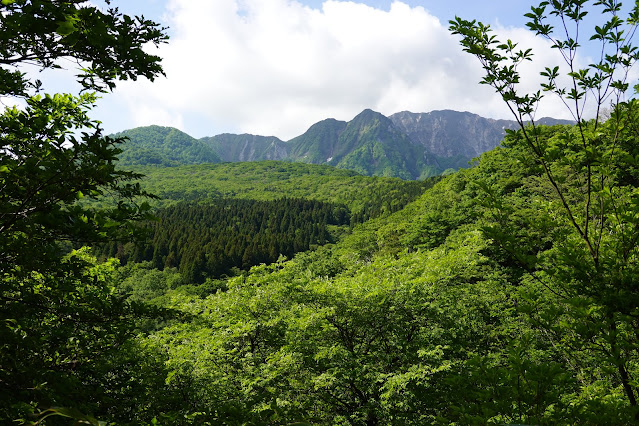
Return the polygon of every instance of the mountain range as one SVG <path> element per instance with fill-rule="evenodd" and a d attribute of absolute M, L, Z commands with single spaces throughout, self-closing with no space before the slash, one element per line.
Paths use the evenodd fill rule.
<path fill-rule="evenodd" d="M 119 158 L 122 165 L 152 165 L 169 167 L 186 164 L 192 164 L 273 160 L 322 164 L 355 171 L 364 175 L 395 177 L 409 180 L 420 179 L 465 167 L 475 157 L 498 146 L 503 139 L 506 129 L 513 129 L 518 127 L 516 121 L 488 119 L 472 113 L 443 110 L 424 113 L 400 112 L 389 116 L 367 109 L 348 122 L 332 119 L 326 119 L 314 124 L 304 133 L 286 142 L 276 137 L 245 134 L 224 134 L 196 139 L 174 128 L 157 126 L 140 127 L 122 132 L 115 136 L 127 136 L 129 141 L 124 144 Z M 543 118 L 538 123 L 546 125 L 573 123 L 566 120 Z"/>

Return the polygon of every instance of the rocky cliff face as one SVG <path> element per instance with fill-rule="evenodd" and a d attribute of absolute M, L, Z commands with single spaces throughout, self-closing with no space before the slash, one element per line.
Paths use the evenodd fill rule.
<path fill-rule="evenodd" d="M 503 139 L 505 133 L 504 128 L 513 128 L 517 123 L 506 120 L 497 120 L 487 119 L 471 113 L 446 110 L 426 113 L 412 113 L 406 111 L 394 114 L 389 117 L 396 126 L 405 132 L 413 142 L 425 147 L 431 153 L 439 157 L 450 157 L 461 156 L 472 158 L 496 147 Z"/>
<path fill-rule="evenodd" d="M 275 137 L 268 137 L 255 135 L 245 134 L 238 135 L 234 134 L 219 134 L 221 135 L 199 139 L 212 147 L 224 162 L 241 162 L 252 161 L 275 160 L 282 160 L 288 158 L 290 145 Z"/>
<path fill-rule="evenodd" d="M 460 112 L 449 110 L 442 110 L 425 113 L 414 113 L 406 111 L 394 114 L 389 117 L 396 126 L 408 135 L 413 142 L 423 146 L 436 157 L 450 158 L 459 156 L 471 159 L 498 146 L 505 136 L 505 129 L 514 129 L 519 126 L 515 120 L 497 120 L 485 118 L 468 112 Z M 546 125 L 563 124 L 570 124 L 570 121 L 547 118 L 542 118 L 537 123 Z"/>

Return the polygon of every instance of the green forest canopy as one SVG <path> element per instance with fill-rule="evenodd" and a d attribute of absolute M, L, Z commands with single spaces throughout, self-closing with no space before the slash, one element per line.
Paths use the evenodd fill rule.
<path fill-rule="evenodd" d="M 442 423 L 570 423 L 576 420 L 592 423 L 631 423 L 636 411 L 624 395 L 623 385 L 605 346 L 610 328 L 604 325 L 606 309 L 594 294 L 572 293 L 568 298 L 557 289 L 567 292 L 575 281 L 562 282 L 554 271 L 576 271 L 558 262 L 570 260 L 557 256 L 572 239 L 569 225 L 553 212 L 561 211 L 561 203 L 542 182 L 543 172 L 513 135 L 508 143 L 514 145 L 485 154 L 477 167 L 447 177 L 401 211 L 365 222 L 338 243 L 297 255 L 293 260 L 255 267 L 248 274 L 229 279 L 220 291 L 203 299 L 168 283 L 176 271 L 165 271 L 165 288 L 146 293 L 190 317 L 155 329 L 145 339 L 167 366 L 164 393 L 180 395 L 192 409 L 177 412 L 196 414 L 198 421 L 223 422 L 342 424 L 378 423 L 419 424 Z M 631 374 L 635 375 L 634 335 L 630 316 L 619 315 L 616 338 Z M 130 275 L 143 286 L 144 277 L 156 272 L 126 267 L 123 272 L 129 291 L 137 291 Z M 574 128 L 561 126 L 542 130 L 549 141 L 575 132 Z M 157 407 L 168 423 L 179 414 Z M 497 193 L 498 207 L 488 199 Z M 557 219 L 540 216 L 542 209 Z M 507 236 L 517 231 L 516 240 Z M 571 281 L 580 276 L 571 272 Z"/>
<path fill-rule="evenodd" d="M 153 260 L 119 266 L 114 260 L 99 263 L 87 248 L 69 251 L 69 244 L 120 240 L 135 230 L 129 220 L 147 218 L 148 209 L 131 204 L 144 190 L 131 180 L 139 176 L 114 169 L 117 141 L 102 137 L 96 124 L 86 118 L 91 97 L 30 97 L 27 110 L 7 109 L 0 119 L 3 149 L 0 163 L 1 215 L 0 419 L 39 421 L 39 424 L 98 423 L 98 419 L 119 424 L 635 424 L 639 417 L 637 377 L 639 373 L 639 101 L 620 101 L 627 87 L 625 74 L 638 52 L 624 36 L 633 33 L 639 16 L 635 8 L 625 22 L 619 19 L 619 2 L 543 2 L 529 13 L 530 29 L 554 41 L 569 62 L 574 59 L 579 40 L 557 38 L 547 20 L 580 21 L 588 11 L 604 19 L 592 38 L 603 45 L 601 60 L 589 71 L 571 73 L 574 92 L 560 87 L 557 70 L 546 70 L 544 90 L 572 101 L 597 93 L 599 102 L 617 100 L 608 120 L 584 120 L 580 102 L 575 104 L 576 126 L 529 126 L 508 134 L 503 147 L 483 155 L 476 166 L 441 179 L 431 188 L 403 190 L 391 180 L 362 181 L 374 189 L 331 194 L 330 185 L 309 188 L 315 202 L 300 200 L 306 194 L 292 192 L 286 211 L 307 213 L 307 222 L 323 223 L 315 214 L 333 212 L 339 203 L 354 211 L 385 185 L 414 201 L 364 220 L 334 242 L 195 289 L 188 272 L 168 265 L 158 270 Z M 458 18 L 450 23 L 464 48 L 480 58 L 488 77 L 483 81 L 495 87 L 522 122 L 532 114 L 543 93 L 519 94 L 517 64 L 529 58 L 529 53 L 493 39 L 488 26 Z M 194 176 L 202 176 L 201 193 L 167 185 L 176 200 L 189 200 L 190 204 L 163 203 L 159 215 L 177 224 L 195 215 L 205 216 L 213 199 L 227 191 L 267 193 L 259 179 L 252 187 L 239 171 L 255 178 L 270 168 L 286 187 L 291 166 L 272 162 L 237 170 L 238 186 L 232 173 L 226 187 L 207 189 L 205 176 L 218 166 L 189 166 Z M 76 16 L 75 2 L 60 2 L 72 20 L 73 37 L 122 25 L 136 36 L 156 27 L 139 21 L 140 27 L 113 12 Z M 59 18 L 48 2 L 2 2 L 6 21 L 27 35 L 35 14 L 21 14 L 32 3 L 53 14 L 34 28 L 50 28 Z M 160 72 L 154 57 L 138 56 L 132 69 L 96 62 L 95 73 L 108 88 L 113 76 Z M 87 60 L 83 38 L 67 45 L 66 35 L 53 36 L 44 49 Z M 74 203 L 74 200 L 112 192 L 124 202 L 105 212 L 97 204 Z M 65 149 L 54 142 L 71 136 L 65 129 L 92 124 L 95 133 Z M 14 72 L 3 93 L 25 95 L 29 83 Z M 27 192 L 48 178 L 37 173 L 77 177 Z M 69 155 L 78 155 L 77 169 L 56 169 Z M 255 206 L 256 201 L 223 200 L 218 207 Z M 30 45 L 25 41 L 0 40 L 4 50 Z M 52 128 L 41 128 L 42 116 L 56 117 Z M 165 170 L 155 182 L 171 182 Z M 150 40 L 161 41 L 161 32 L 150 32 Z M 28 160 L 34 158 L 49 167 L 39 168 Z"/>
<path fill-rule="evenodd" d="M 275 200 L 286 197 L 303 198 L 346 205 L 353 214 L 360 216 L 360 221 L 384 213 L 395 211 L 414 199 L 426 189 L 434 184 L 438 178 L 433 178 L 423 181 L 404 181 L 398 178 L 375 178 L 363 176 L 355 172 L 328 166 L 274 161 L 193 165 L 170 168 L 136 167 L 132 169 L 145 176 L 140 182 L 146 190 L 161 197 L 154 205 L 163 206 L 179 201 L 212 200 L 222 198 L 236 198 L 258 200 Z"/>

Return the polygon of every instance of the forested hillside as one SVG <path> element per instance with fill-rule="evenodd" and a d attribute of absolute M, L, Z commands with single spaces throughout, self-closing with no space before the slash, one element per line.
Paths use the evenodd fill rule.
<path fill-rule="evenodd" d="M 146 175 L 140 182 L 144 189 L 159 195 L 162 199 L 151 202 L 157 207 L 155 219 L 144 226 L 149 232 L 147 242 L 140 244 L 114 241 L 94 251 L 102 258 L 115 257 L 123 264 L 149 262 L 158 270 L 177 268 L 187 283 L 200 284 L 206 280 L 235 275 L 240 271 L 264 263 L 273 263 L 282 256 L 290 258 L 296 253 L 336 241 L 356 225 L 372 218 L 398 211 L 437 182 L 438 178 L 421 181 L 405 181 L 395 178 L 374 178 L 362 176 L 354 172 L 323 166 L 268 161 L 259 162 L 160 168 L 154 167 L 136 168 Z"/>
<path fill-rule="evenodd" d="M 349 210 L 344 206 L 310 200 L 288 198 L 271 201 L 220 199 L 211 204 L 179 204 L 159 210 L 156 219 L 148 224 L 150 234 L 147 243 L 135 245 L 124 245 L 113 242 L 99 250 L 102 257 L 117 257 L 121 263 L 150 261 L 157 270 L 177 267 L 186 282 L 200 284 L 207 278 L 215 279 L 233 274 L 233 270 L 246 269 L 264 263 L 269 264 L 275 262 L 282 256 L 291 257 L 295 254 L 334 241 L 336 237 L 330 233 L 330 226 L 348 226 L 351 220 Z"/>
<path fill-rule="evenodd" d="M 179 392 L 189 410 L 174 412 L 158 400 L 155 413 L 168 422 L 193 412 L 197 421 L 270 423 L 350 424 L 515 423 L 571 423 L 578 419 L 595 424 L 629 424 L 636 411 L 624 392 L 623 379 L 616 367 L 620 361 L 634 375 L 635 353 L 624 349 L 610 357 L 612 342 L 628 349 L 634 347 L 633 296 L 620 288 L 611 293 L 604 285 L 593 287 L 592 272 L 570 223 L 560 214 L 563 204 L 543 177 L 543 170 L 523 145 L 521 132 L 510 137 L 507 147 L 485 154 L 477 167 L 448 176 L 401 211 L 365 222 L 337 243 L 296 255 L 292 260 L 254 267 L 249 273 L 209 286 L 219 292 L 202 299 L 176 270 L 155 273 L 150 265 L 124 268 L 123 285 L 131 294 L 150 296 L 189 317 L 152 331 L 146 338 L 146 348 L 164 360 L 167 381 L 161 392 L 170 395 Z M 573 127 L 538 128 L 549 149 L 577 132 Z M 567 187 L 579 188 L 580 182 L 558 162 L 554 170 Z M 606 243 L 600 252 L 612 263 L 622 246 Z M 632 191 L 626 173 L 614 177 L 618 191 Z M 149 292 L 149 276 L 165 286 Z M 625 131 L 631 139 L 636 125 L 629 123 Z M 620 144 L 626 153 L 634 152 L 633 145 Z M 605 313 L 610 309 L 620 309 L 607 321 Z M 622 166 L 626 154 L 619 153 L 617 164 Z M 569 205 L 578 208 L 582 202 L 574 198 Z M 637 247 L 626 246 L 633 257 Z M 623 290 L 620 300 L 612 295 Z"/>
<path fill-rule="evenodd" d="M 371 110 L 365 110 L 348 123 L 341 133 L 335 146 L 329 157 L 325 160 L 327 164 L 346 169 L 353 170 L 368 176 L 375 176 L 398 177 L 405 179 L 414 179 L 438 174 L 436 173 L 423 173 L 425 168 L 428 164 L 428 153 L 411 143 L 410 139 L 396 129 L 388 118 Z"/>
<path fill-rule="evenodd" d="M 206 144 L 174 128 L 155 126 L 150 126 L 133 129 L 114 135 L 114 137 L 126 137 L 125 149 L 118 156 L 118 165 L 123 166 L 150 165 L 166 167 L 171 167 L 188 164 L 217 163 L 222 161 L 216 152 Z"/>
<path fill-rule="evenodd" d="M 426 189 L 433 185 L 440 177 L 435 177 L 420 181 L 406 181 L 396 178 L 375 178 L 364 176 L 352 171 L 337 169 L 333 167 L 307 164 L 270 161 L 257 162 L 196 165 L 169 168 L 137 167 L 133 169 L 145 176 L 140 182 L 146 190 L 159 196 L 160 200 L 152 201 L 154 205 L 163 206 L 172 204 L 176 201 L 189 201 L 210 200 L 222 198 L 236 198 L 258 200 L 275 200 L 288 197 L 302 198 L 347 205 L 354 224 L 384 214 L 398 210 L 421 194 Z"/>

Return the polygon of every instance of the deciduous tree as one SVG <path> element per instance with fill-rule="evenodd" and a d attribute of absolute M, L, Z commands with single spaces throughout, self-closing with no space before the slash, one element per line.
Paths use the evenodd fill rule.
<path fill-rule="evenodd" d="M 541 70 L 544 81 L 537 92 L 525 93 L 520 89 L 521 75 L 519 65 L 534 58 L 531 49 L 519 49 L 513 41 L 500 42 L 488 26 L 478 22 L 455 18 L 450 24 L 451 32 L 461 35 L 463 49 L 479 58 L 485 72 L 482 83 L 492 86 L 501 96 L 520 124 L 520 131 L 508 133 L 507 144 L 522 150 L 522 160 L 532 161 L 539 172 L 536 188 L 528 185 L 527 213 L 523 216 L 516 205 L 492 193 L 490 186 L 483 186 L 495 214 L 494 225 L 486 230 L 530 272 L 529 278 L 539 284 L 539 291 L 529 295 L 521 306 L 537 324 L 545 328 L 571 361 L 587 372 L 586 359 L 594 355 L 610 372 L 610 386 L 622 388 L 628 403 L 639 417 L 636 357 L 639 332 L 639 294 L 637 288 L 639 249 L 639 189 L 635 180 L 637 160 L 636 144 L 637 100 L 624 101 L 630 82 L 629 71 L 639 57 L 639 51 L 632 41 L 639 21 L 639 4 L 635 4 L 626 16 L 620 1 L 553 0 L 541 2 L 526 15 L 529 29 L 549 42 L 563 57 L 565 64 Z M 534 116 L 540 101 L 548 94 L 563 103 L 575 119 L 575 126 L 550 131 L 537 125 Z M 516 222 L 547 236 L 544 243 L 530 252 L 530 244 L 520 244 Z M 582 47 L 589 43 L 595 45 L 599 54 L 592 63 L 580 67 Z M 610 118 L 604 122 L 598 119 L 603 108 L 611 109 Z M 597 15 L 597 24 L 586 28 L 593 13 Z M 594 118 L 587 119 L 588 110 L 594 111 Z"/>
<path fill-rule="evenodd" d="M 133 181 L 137 175 L 114 168 L 120 140 L 104 136 L 98 122 L 90 120 L 88 112 L 95 102 L 95 93 L 113 89 L 117 81 L 145 76 L 151 80 L 162 73 L 159 58 L 142 49 L 146 43 L 159 44 L 166 40 L 163 28 L 145 18 L 124 16 L 106 0 L 104 9 L 81 0 L 5 0 L 0 3 L 0 96 L 24 101 L 22 107 L 6 108 L 0 117 L 0 310 L 0 417 L 3 422 L 60 404 L 99 408 L 101 404 L 85 405 L 93 396 L 79 393 L 97 375 L 88 373 L 93 361 L 123 342 L 122 322 L 131 312 L 112 292 L 101 268 L 83 252 L 67 254 L 63 242 L 75 244 L 132 236 L 131 221 L 145 216 L 147 208 L 136 199 L 145 193 Z M 24 69 L 59 69 L 71 64 L 84 93 L 78 96 L 63 94 L 43 94 L 46 88 Z M 77 202 L 83 198 L 112 198 L 111 208 L 99 210 Z"/>

